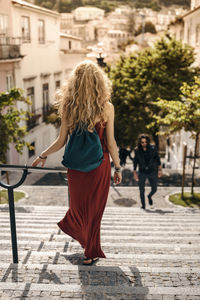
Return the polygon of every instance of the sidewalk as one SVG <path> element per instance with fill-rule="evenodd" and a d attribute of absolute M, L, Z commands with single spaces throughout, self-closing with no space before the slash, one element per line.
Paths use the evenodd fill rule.
<path fill-rule="evenodd" d="M 38 205 L 45 206 L 43 205 L 62 206 L 68 206 L 68 186 L 29 186 L 23 185 L 16 190 L 24 191 L 27 194 L 27 198 L 18 201 L 16 205 L 20 206 L 25 205 Z M 121 207 L 119 206 L 128 207 L 133 207 L 138 208 L 141 206 L 140 202 L 139 191 L 138 187 L 127 187 L 111 186 L 107 203 L 107 206 L 114 206 Z M 171 208 L 175 206 L 167 200 L 166 197 L 170 194 L 176 192 L 180 192 L 180 187 L 159 187 L 157 192 L 153 197 L 154 205 L 152 205 L 156 208 Z M 146 187 L 146 195 L 150 191 L 150 187 Z M 148 201 L 146 198 L 146 204 L 148 208 Z"/>

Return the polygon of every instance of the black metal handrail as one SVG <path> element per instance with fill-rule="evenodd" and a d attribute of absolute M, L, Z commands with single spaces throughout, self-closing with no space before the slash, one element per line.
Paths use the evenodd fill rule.
<path fill-rule="evenodd" d="M 5 183 L 0 180 L 0 186 L 7 189 L 8 191 L 8 199 L 9 207 L 10 221 L 11 237 L 12 245 L 13 263 L 18 263 L 18 256 L 17 243 L 16 226 L 15 213 L 14 198 L 14 194 L 13 192 L 14 188 L 19 187 L 25 180 L 28 174 L 35 172 L 50 173 L 66 173 L 66 169 L 45 168 L 39 167 L 26 166 L 18 165 L 13 165 L 1 164 L 0 166 L 0 170 L 3 171 L 23 171 L 23 173 L 19 181 L 16 183 L 12 185 Z"/>

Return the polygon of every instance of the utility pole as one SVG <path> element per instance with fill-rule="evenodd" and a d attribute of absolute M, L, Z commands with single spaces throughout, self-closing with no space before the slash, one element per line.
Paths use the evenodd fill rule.
<path fill-rule="evenodd" d="M 146 39 L 144 39 L 145 27 L 145 14 L 141 13 L 140 14 L 140 15 L 142 19 L 142 46 L 144 44 L 144 40 Z"/>

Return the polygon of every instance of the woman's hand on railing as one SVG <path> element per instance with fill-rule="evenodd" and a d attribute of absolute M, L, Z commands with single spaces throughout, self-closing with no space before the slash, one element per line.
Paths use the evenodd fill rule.
<path fill-rule="evenodd" d="M 39 164 L 41 163 L 41 167 L 45 167 L 44 166 L 46 162 L 47 157 L 43 157 L 39 156 L 37 157 L 35 157 L 37 158 L 33 161 L 31 166 L 35 167 Z"/>
<path fill-rule="evenodd" d="M 122 180 L 122 176 L 121 172 L 116 172 L 115 170 L 114 175 L 114 183 L 116 184 L 120 184 Z"/>

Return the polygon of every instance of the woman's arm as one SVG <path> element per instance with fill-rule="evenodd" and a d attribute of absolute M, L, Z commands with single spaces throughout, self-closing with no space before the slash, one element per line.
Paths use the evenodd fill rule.
<path fill-rule="evenodd" d="M 43 167 L 46 161 L 47 156 L 58 151 L 59 150 L 65 145 L 67 138 L 68 133 L 66 129 L 66 123 L 67 121 L 65 115 L 62 116 L 60 131 L 59 135 L 55 141 L 46 149 L 33 161 L 32 166 L 36 166 L 40 163 L 42 163 L 42 167 Z"/>
<path fill-rule="evenodd" d="M 120 162 L 118 152 L 118 150 L 114 135 L 114 106 L 110 103 L 108 103 L 107 106 L 107 113 L 108 119 L 106 127 L 106 133 L 107 143 L 107 147 L 113 161 L 115 167 L 115 171 L 114 178 L 115 183 L 120 183 L 122 178 L 121 177 L 120 166 Z M 119 171 L 116 171 L 116 169 L 119 169 Z"/>

